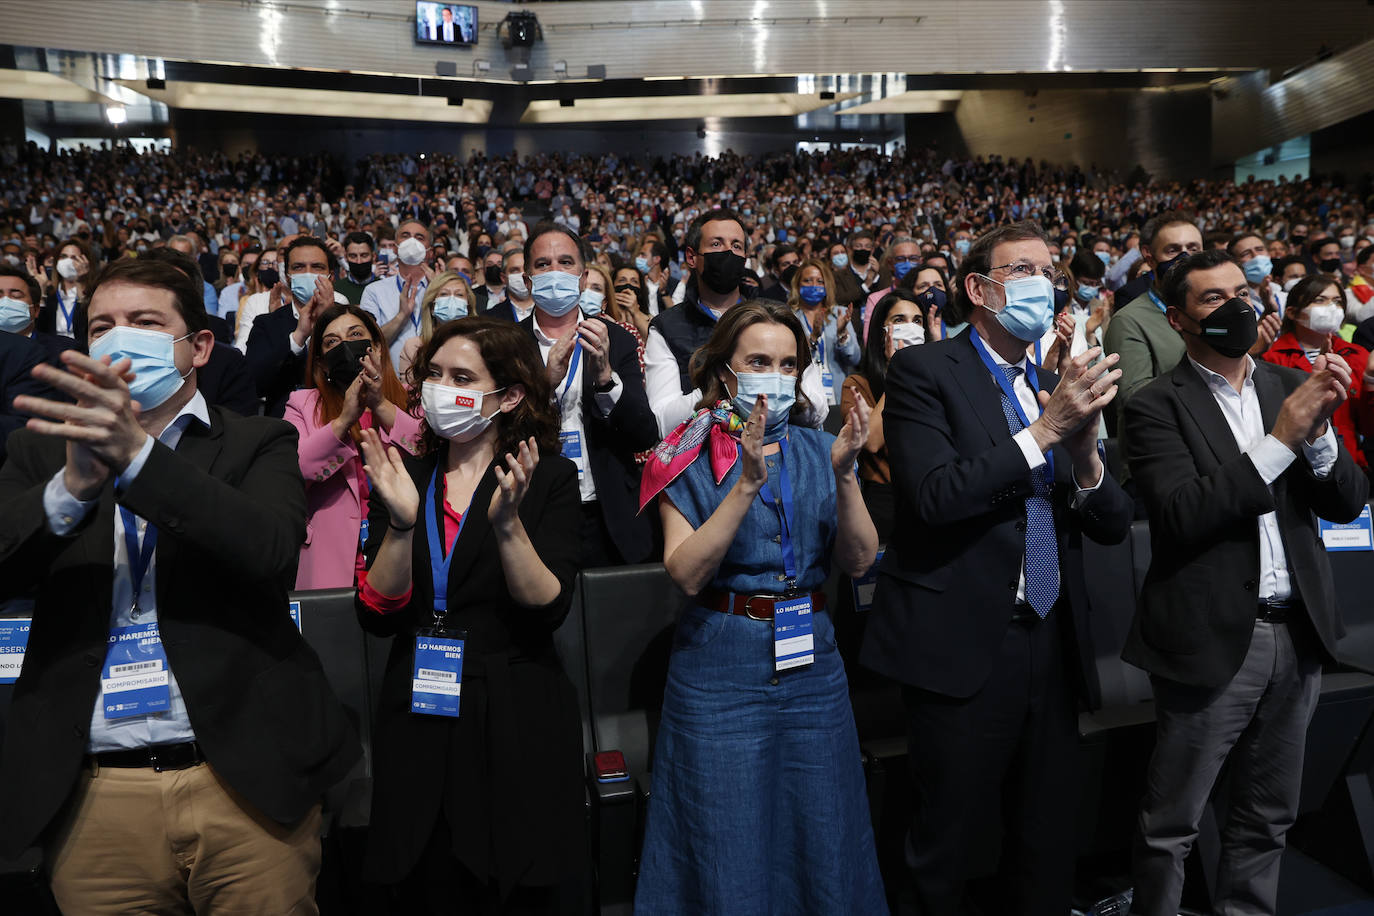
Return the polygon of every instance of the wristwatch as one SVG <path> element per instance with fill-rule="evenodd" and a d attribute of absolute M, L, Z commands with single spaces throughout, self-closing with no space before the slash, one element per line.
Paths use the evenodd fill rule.
<path fill-rule="evenodd" d="M 613 372 L 611 377 L 605 384 L 595 384 L 593 390 L 597 393 L 608 393 L 615 387 L 618 382 L 616 375 Z"/>

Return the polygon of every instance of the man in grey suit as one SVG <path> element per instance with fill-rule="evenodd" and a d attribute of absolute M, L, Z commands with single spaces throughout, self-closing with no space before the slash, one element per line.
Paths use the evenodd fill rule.
<path fill-rule="evenodd" d="M 1334 603 L 1331 570 L 1313 518 L 1348 523 L 1360 513 L 1368 496 L 1368 482 L 1334 435 L 1329 419 L 1350 391 L 1351 369 L 1335 354 L 1315 357 L 1311 374 L 1256 361 L 1248 353 L 1257 339 L 1257 321 L 1242 268 L 1225 251 L 1211 250 L 1189 256 L 1167 273 L 1161 290 L 1169 324 L 1183 339 L 1186 355 L 1175 367 L 1136 393 L 1124 411 L 1131 468 L 1151 520 L 1152 559 L 1123 658 L 1150 673 L 1156 699 L 1157 741 L 1149 769 L 1133 863 L 1136 893 L 1132 913 L 1177 914 L 1186 857 L 1219 772 L 1229 759 L 1234 788 L 1226 820 L 1213 904 L 1219 914 L 1274 913 L 1281 853 L 1298 805 L 1306 730 L 1316 704 L 1323 662 L 1334 657 L 1341 627 Z"/>

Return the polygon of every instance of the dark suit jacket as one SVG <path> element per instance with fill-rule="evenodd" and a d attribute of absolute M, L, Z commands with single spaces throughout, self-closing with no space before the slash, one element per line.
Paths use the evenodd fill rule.
<path fill-rule="evenodd" d="M 246 354 L 248 369 L 255 383 L 258 395 L 265 399 L 264 412 L 267 416 L 279 418 L 283 416 L 288 396 L 303 383 L 308 351 L 295 356 L 291 351 L 289 337 L 296 327 L 297 319 L 291 308 L 283 306 L 275 311 L 256 317 L 247 341 Z"/>
<path fill-rule="evenodd" d="M 240 417 L 210 407 L 211 427 L 191 423 L 175 451 L 159 443 L 119 502 L 158 528 L 158 620 L 169 663 L 178 680 L 198 742 L 217 774 L 262 814 L 284 824 L 299 820 L 360 756 L 358 742 L 315 657 L 290 618 L 287 601 L 305 531 L 305 496 L 298 465 L 296 433 L 286 422 Z M 0 760 L 0 780 L 24 789 L 0 795 L 0 854 L 14 856 L 32 842 L 61 809 L 77 779 L 86 745 L 111 618 L 115 497 L 112 484 L 105 487 L 96 506 L 71 536 L 59 537 L 49 529 L 42 503 L 45 484 L 66 462 L 63 442 L 22 431 L 11 439 L 11 458 L 0 472 L 0 516 L 8 521 L 0 532 L 0 599 L 37 590 L 33 623 L 22 673 L 14 689 L 10 727 Z"/>
<path fill-rule="evenodd" d="M 412 538 L 413 590 L 407 607 L 384 616 L 358 603 L 362 627 L 380 636 L 395 636 L 382 681 L 373 745 L 374 783 L 366 867 L 369 878 L 390 883 L 407 875 L 423 852 L 441 810 L 452 833 L 454 855 L 480 879 L 495 878 L 505 889 L 516 883 L 553 884 L 583 868 L 584 834 L 582 740 L 576 693 L 556 655 L 551 637 L 569 611 L 577 569 L 581 517 L 575 466 L 557 454 L 542 454 L 518 513 L 540 559 L 560 581 L 560 594 L 545 607 L 520 606 L 511 597 L 487 510 L 497 482 L 490 470 L 477 487 L 454 550 L 448 577 L 448 626 L 467 630 L 460 714 L 457 719 L 414 714 L 409 710 L 415 629 L 433 625 L 433 590 L 426 519 L 443 515 L 440 486 L 431 505 L 424 498 L 442 449 L 421 458 L 403 457 L 422 502 Z M 370 568 L 389 527 L 389 513 L 374 489 L 369 501 L 366 561 Z"/>
<path fill-rule="evenodd" d="M 1351 342 L 1368 350 L 1374 353 L 1374 317 L 1365 320 L 1359 324 L 1353 334 Z"/>
<path fill-rule="evenodd" d="M 254 381 L 246 357 L 233 346 L 216 341 L 206 365 L 197 370 L 197 387 L 210 405 L 223 407 L 243 416 L 252 416 L 258 413 L 259 401 Z"/>
<path fill-rule="evenodd" d="M 67 350 L 80 349 L 75 340 L 58 334 L 36 331 L 30 339 L 43 349 L 45 361 L 55 366 L 61 367 L 63 365 L 60 358 L 61 354 Z"/>
<path fill-rule="evenodd" d="M 1327 479 L 1318 480 L 1302 455 L 1268 488 L 1250 459 L 1240 451 L 1213 394 L 1188 358 L 1130 398 L 1125 411 L 1132 473 L 1149 511 L 1152 557 L 1123 659 L 1148 671 L 1185 684 L 1213 687 L 1225 685 L 1238 670 L 1248 650 L 1255 621 L 1260 572 L 1258 517 L 1276 511 L 1295 596 L 1302 599 L 1323 649 L 1333 659 L 1343 629 L 1335 608 L 1330 566 L 1313 516 L 1346 523 L 1360 514 L 1368 495 L 1368 481 L 1343 448 Z M 1284 399 L 1307 378 L 1304 372 L 1260 361 L 1252 376 L 1267 431 L 1272 429 Z"/>
<path fill-rule="evenodd" d="M 6 462 L 6 443 L 11 433 L 25 425 L 29 415 L 16 411 L 13 406 L 14 398 L 23 395 L 66 401 L 72 399 L 34 378 L 32 374 L 33 368 L 48 360 L 48 349 L 38 342 L 12 333 L 0 332 L 0 466 Z"/>
<path fill-rule="evenodd" d="M 1026 499 L 1032 492 L 1031 473 L 1002 413 L 999 389 L 965 333 L 953 339 L 901 350 L 889 365 L 883 418 L 898 518 L 881 565 L 875 601 L 860 658 L 864 665 L 899 681 L 952 697 L 971 697 L 987 680 L 1012 614 L 1025 547 Z M 1072 599 L 1064 558 L 1081 534 L 1105 544 L 1119 543 L 1128 533 L 1133 504 L 1105 470 L 1100 486 L 1073 509 L 1069 501 L 1076 492 L 1069 455 L 1062 447 L 1054 447 L 1055 476 L 1052 494 L 1059 546 L 1061 597 L 1050 619 L 1077 633 L 1085 630 L 1079 618 L 1089 610 Z M 1052 392 L 1058 377 L 1041 368 L 1037 372 L 1040 389 Z"/>
<path fill-rule="evenodd" d="M 603 417 L 595 399 L 595 379 L 584 363 L 582 371 L 582 413 L 588 469 L 592 476 L 607 528 L 626 563 L 638 563 L 648 558 L 652 549 L 652 533 L 648 516 L 638 513 L 639 484 L 642 473 L 634 458 L 634 453 L 652 448 L 658 441 L 657 422 L 648 401 L 635 338 L 631 333 L 603 317 L 602 321 L 610 333 L 610 367 L 620 378 L 623 388 L 620 398 L 608 416 Z M 534 336 L 532 315 L 521 323 Z"/>
<path fill-rule="evenodd" d="M 863 289 L 862 283 L 851 268 L 847 266 L 843 269 L 834 271 L 835 283 L 835 300 L 838 305 L 845 306 L 857 303 L 861 306 L 867 295 Z"/>

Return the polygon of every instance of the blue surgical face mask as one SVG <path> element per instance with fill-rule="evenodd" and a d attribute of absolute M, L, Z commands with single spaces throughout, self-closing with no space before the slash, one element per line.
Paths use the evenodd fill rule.
<path fill-rule="evenodd" d="M 847 254 L 842 252 L 833 256 L 832 257 L 832 265 L 837 270 L 843 270 L 849 265 L 849 258 Z"/>
<path fill-rule="evenodd" d="M 579 277 L 563 271 L 551 270 L 533 276 L 530 292 L 535 304 L 540 310 L 553 317 L 560 317 L 577 307 L 580 296 Z"/>
<path fill-rule="evenodd" d="M 738 374 L 726 366 L 737 379 L 737 392 L 732 401 L 737 413 L 747 421 L 759 394 L 767 395 L 768 413 L 766 420 L 766 438 L 771 438 L 777 433 L 784 431 L 792 408 L 795 404 L 797 377 L 777 372 L 749 373 Z"/>
<path fill-rule="evenodd" d="M 90 356 L 98 360 L 109 355 L 112 364 L 126 358 L 132 361 L 131 371 L 136 374 L 129 387 L 132 398 L 145 410 L 156 408 L 173 396 L 183 385 L 190 372 L 183 376 L 174 364 L 174 343 L 190 338 L 190 334 L 177 339 L 164 332 L 115 325 L 90 345 Z"/>
<path fill-rule="evenodd" d="M 298 303 L 307 303 L 315 293 L 317 281 L 320 275 L 312 273 L 298 273 L 290 276 L 290 285 L 292 294 Z"/>
<path fill-rule="evenodd" d="M 637 256 L 635 259 L 635 265 L 637 270 L 642 273 L 648 273 L 650 269 L 650 265 L 648 259 L 642 256 Z"/>
<path fill-rule="evenodd" d="M 581 292 L 578 304 L 584 316 L 590 318 L 601 314 L 603 309 L 604 295 L 594 290 L 586 289 Z"/>
<path fill-rule="evenodd" d="M 1037 275 L 1001 284 L 987 277 L 990 282 L 1003 286 L 1006 303 L 1002 310 L 994 313 L 1000 325 L 1014 337 L 1027 343 L 1041 339 L 1054 324 L 1055 288 L 1045 276 Z M 994 311 L 984 304 L 989 311 Z"/>
<path fill-rule="evenodd" d="M 1086 304 L 1096 298 L 1099 292 L 1098 288 L 1079 283 L 1076 293 L 1076 298 L 1082 303 Z"/>
<path fill-rule="evenodd" d="M 1109 251 L 1095 251 L 1094 254 L 1102 261 L 1104 265 L 1110 266 L 1112 262 L 1112 258 Z"/>
<path fill-rule="evenodd" d="M 436 297 L 433 306 L 433 316 L 436 322 L 442 323 L 466 317 L 468 313 L 468 304 L 465 298 L 455 295 L 443 295 Z"/>
<path fill-rule="evenodd" d="M 822 286 L 801 286 L 799 289 L 799 295 L 801 300 L 808 305 L 815 305 L 823 303 L 826 298 L 826 289 Z"/>
<path fill-rule="evenodd" d="M 954 247 L 956 251 L 961 257 L 967 255 L 971 247 L 971 240 L 966 238 L 956 239 Z"/>
<path fill-rule="evenodd" d="M 0 331 L 17 334 L 29 325 L 31 320 L 31 313 L 28 304 L 20 300 L 8 297 L 0 298 Z"/>
<path fill-rule="evenodd" d="M 895 279 L 900 281 L 916 266 L 913 262 L 907 261 L 898 261 L 894 263 L 893 271 Z"/>
<path fill-rule="evenodd" d="M 1259 284 L 1271 274 L 1273 266 L 1271 258 L 1266 255 L 1257 255 L 1244 262 L 1241 265 L 1247 281 L 1252 284 Z"/>

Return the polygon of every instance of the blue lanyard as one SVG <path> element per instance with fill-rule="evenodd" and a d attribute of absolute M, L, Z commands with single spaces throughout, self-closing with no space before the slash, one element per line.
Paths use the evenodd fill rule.
<path fill-rule="evenodd" d="M 426 500 L 427 518 L 427 530 L 434 599 L 434 606 L 436 617 L 441 617 L 447 614 L 447 596 L 449 572 L 454 549 L 471 510 L 471 504 L 461 518 L 458 531 L 449 544 L 447 552 L 441 552 L 442 546 L 439 531 L 439 520 L 444 514 L 444 506 L 436 504 L 436 493 L 439 468 L 437 464 L 427 490 Z"/>
<path fill-rule="evenodd" d="M 1029 428 L 1031 424 L 1011 383 L 988 352 L 976 328 L 971 328 L 969 333 L 975 350 L 1002 392 L 1007 397 L 1017 416 L 1025 428 Z M 1027 382 L 1033 392 L 1038 391 L 1038 379 L 1034 365 L 1028 363 L 1025 372 Z M 1046 451 L 1045 455 L 1051 481 L 1054 474 L 1054 457 L 1052 451 Z"/>
<path fill-rule="evenodd" d="M 791 533 L 793 528 L 794 508 L 792 487 L 786 471 L 786 458 L 788 447 L 788 439 L 784 438 L 780 440 L 780 455 L 778 481 L 780 500 L 775 501 L 769 484 L 766 480 L 760 490 L 760 497 L 765 505 L 778 511 L 780 522 L 780 541 L 784 566 L 784 572 L 790 589 L 795 586 L 798 573 Z"/>
<path fill-rule="evenodd" d="M 1147 290 L 1147 294 L 1153 303 L 1159 308 L 1161 312 L 1167 313 L 1167 309 L 1165 305 L 1153 289 Z"/>
<path fill-rule="evenodd" d="M 416 333 L 419 333 L 421 321 L 421 307 L 417 304 L 410 316 L 410 320 Z M 395 279 L 398 291 L 398 309 L 399 307 L 399 297 L 404 296 L 401 276 L 397 275 Z M 417 282 L 417 296 L 421 292 Z M 427 286 L 427 280 L 425 285 Z"/>
<path fill-rule="evenodd" d="M 1034 365 L 1038 366 L 1042 366 L 1041 340 L 1037 339 L 1034 343 Z"/>
<path fill-rule="evenodd" d="M 150 566 L 157 539 L 157 529 L 151 524 L 146 525 L 142 545 L 140 550 L 137 526 L 137 517 L 126 508 L 119 506 L 124 528 L 124 537 L 133 586 L 133 608 L 138 608 L 143 581 Z"/>
<path fill-rule="evenodd" d="M 816 360 L 821 366 L 825 366 L 825 346 L 823 330 L 822 333 L 815 342 L 815 347 L 817 356 Z M 797 310 L 803 324 L 808 338 L 811 336 L 812 328 L 805 314 L 804 310 Z"/>
<path fill-rule="evenodd" d="M 57 293 L 57 300 L 60 311 L 65 321 L 68 330 L 75 331 L 72 322 L 72 312 L 76 301 L 78 297 L 74 292 L 71 298 L 72 306 L 70 307 L 64 305 L 64 296 L 62 290 L 58 288 Z"/>
<path fill-rule="evenodd" d="M 557 401 L 560 412 L 563 406 L 563 400 L 573 383 L 579 365 L 581 352 L 581 345 L 579 341 L 574 347 L 574 351 L 572 359 L 569 365 L 563 386 L 557 395 Z"/>

